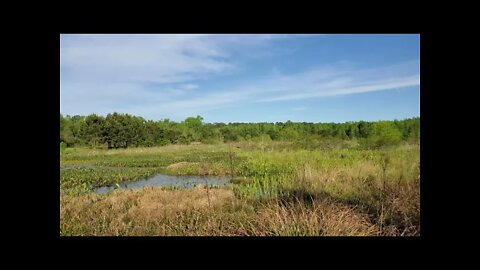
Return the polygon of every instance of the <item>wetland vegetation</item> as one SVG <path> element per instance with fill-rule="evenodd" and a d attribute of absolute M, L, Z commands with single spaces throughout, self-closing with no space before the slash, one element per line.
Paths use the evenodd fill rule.
<path fill-rule="evenodd" d="M 283 123 L 206 125 L 198 117 L 166 127 L 161 125 L 166 121 L 152 122 L 158 133 L 148 137 L 148 121 L 137 118 L 141 124 L 132 129 L 131 139 L 127 132 L 119 132 L 125 137 L 109 144 L 107 120 L 97 116 L 80 117 L 77 123 L 72 123 L 72 117 L 61 118 L 60 177 L 60 235 L 126 236 L 133 235 L 158 236 L 176 235 L 255 236 L 420 236 L 420 167 L 419 118 L 400 121 L 360 122 L 339 124 Z M 199 184 L 189 188 L 167 185 L 135 189 L 121 188 L 123 184 L 153 177 L 159 174 L 177 176 L 208 176 L 223 177 L 231 180 L 225 185 L 211 185 Z M 112 187 L 113 191 L 97 194 L 94 190 L 106 186 Z M 183 133 L 168 132 L 172 126 L 181 129 Z M 127 124 L 116 126 L 129 131 Z M 91 117 L 104 120 L 90 121 Z M 99 129 L 91 128 L 92 122 Z M 135 117 L 123 115 L 126 119 Z M 147 144 L 142 138 L 149 138 Z"/>

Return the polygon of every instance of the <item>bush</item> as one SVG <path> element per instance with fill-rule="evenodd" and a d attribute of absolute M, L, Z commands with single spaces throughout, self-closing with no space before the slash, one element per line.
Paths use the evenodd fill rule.
<path fill-rule="evenodd" d="M 386 146 L 391 146 L 398 145 L 401 141 L 402 136 L 401 132 L 397 129 L 393 123 L 385 121 L 380 121 L 373 124 L 373 128 L 371 137 L 364 141 L 364 144 L 369 147 L 374 148 L 378 148 Z"/>

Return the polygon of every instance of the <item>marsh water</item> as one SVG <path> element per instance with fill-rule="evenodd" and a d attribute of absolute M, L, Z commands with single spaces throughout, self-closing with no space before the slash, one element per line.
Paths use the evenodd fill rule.
<path fill-rule="evenodd" d="M 159 174 L 147 179 L 141 179 L 134 182 L 123 183 L 118 186 L 105 186 L 95 189 L 95 192 L 100 194 L 109 192 L 115 189 L 136 189 L 145 187 L 162 186 L 176 187 L 187 188 L 191 188 L 199 185 L 218 186 L 222 186 L 226 184 L 230 181 L 230 177 L 206 176 L 175 176 L 160 174 Z"/>

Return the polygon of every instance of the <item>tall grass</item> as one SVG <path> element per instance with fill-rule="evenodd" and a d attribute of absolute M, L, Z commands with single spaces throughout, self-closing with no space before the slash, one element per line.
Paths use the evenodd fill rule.
<path fill-rule="evenodd" d="M 76 196 L 61 196 L 61 222 L 62 234 L 111 235 L 338 235 L 420 235 L 420 168 L 419 145 L 403 145 L 382 149 L 364 149 L 352 146 L 326 148 L 307 147 L 285 142 L 258 143 L 245 142 L 232 144 L 179 146 L 172 145 L 154 148 L 118 150 L 97 150 L 79 149 L 61 155 L 61 188 L 76 188 L 80 190 Z M 233 186 L 216 189 L 209 186 L 207 181 L 205 188 L 196 191 L 159 189 L 141 190 L 131 193 L 120 191 L 107 195 L 97 195 L 89 193 L 88 186 L 111 184 L 148 176 L 159 172 L 175 174 L 230 175 L 235 182 Z M 178 202 L 178 208 L 172 207 L 171 214 L 154 213 L 159 218 L 153 221 L 145 215 L 130 215 L 130 210 L 121 208 L 100 218 L 92 217 L 95 221 L 90 222 L 85 207 L 103 209 L 104 205 L 96 202 L 114 200 L 131 196 L 133 205 L 138 204 L 153 194 Z M 111 221 L 117 219 L 116 215 L 126 216 L 126 224 Z M 194 203 L 186 207 L 181 206 L 196 193 Z M 147 206 L 165 210 L 162 204 Z M 220 200 L 216 197 L 221 193 L 229 195 Z M 170 196 L 169 192 L 175 193 L 178 198 Z M 199 207 L 204 202 L 205 208 Z"/>

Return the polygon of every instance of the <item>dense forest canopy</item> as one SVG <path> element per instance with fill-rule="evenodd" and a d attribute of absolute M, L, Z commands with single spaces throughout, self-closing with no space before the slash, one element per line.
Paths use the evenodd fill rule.
<path fill-rule="evenodd" d="M 420 138 L 420 117 L 402 120 L 370 122 L 360 121 L 356 122 L 336 123 L 279 122 L 273 123 L 204 123 L 201 116 L 187 118 L 183 121 L 177 122 L 166 119 L 157 121 L 147 120 L 141 117 L 126 114 L 112 113 L 105 117 L 94 114 L 86 116 L 64 116 L 60 113 L 60 137 L 61 147 L 83 146 L 117 148 L 123 148 L 145 146 L 158 146 L 170 144 L 187 144 L 193 142 L 213 143 L 243 141 L 297 141 L 302 142 L 325 140 L 354 140 L 362 142 L 364 145 L 377 146 L 397 144 L 403 141 L 418 143 Z"/>

